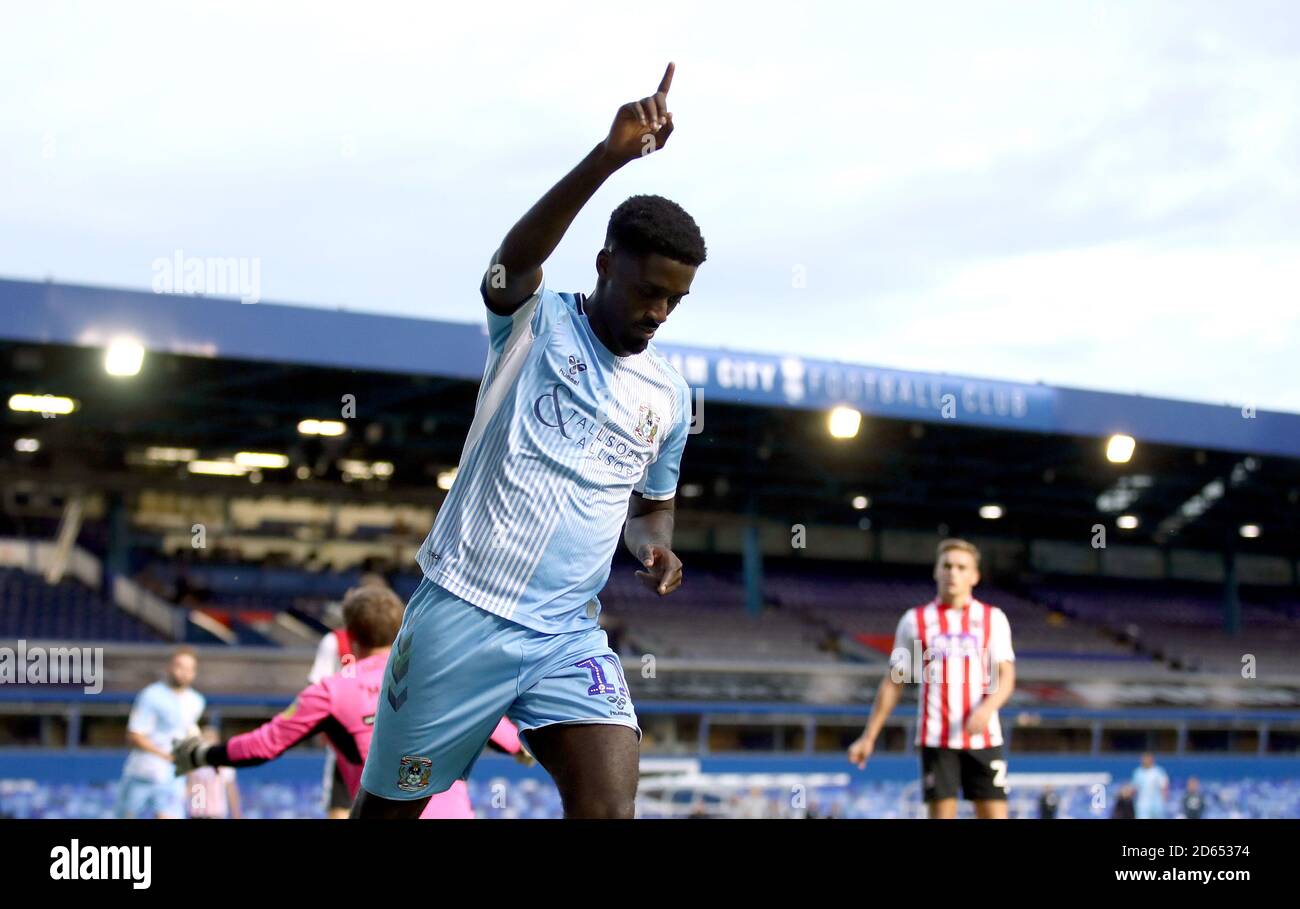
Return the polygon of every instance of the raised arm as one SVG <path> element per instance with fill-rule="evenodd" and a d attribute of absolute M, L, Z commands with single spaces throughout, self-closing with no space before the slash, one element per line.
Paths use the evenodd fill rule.
<path fill-rule="evenodd" d="M 547 192 L 510 230 L 495 253 L 484 278 L 486 302 L 491 311 L 502 316 L 512 315 L 536 290 L 542 280 L 542 266 L 556 248 L 577 214 L 608 177 L 628 162 L 663 147 L 673 130 L 672 116 L 667 109 L 667 95 L 676 66 L 669 63 L 656 93 L 640 100 L 624 104 L 618 110 L 607 137 L 593 148 L 584 159 Z"/>

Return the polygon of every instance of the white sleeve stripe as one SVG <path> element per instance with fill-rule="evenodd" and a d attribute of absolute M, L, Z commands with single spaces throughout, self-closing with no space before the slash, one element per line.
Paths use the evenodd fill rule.
<path fill-rule="evenodd" d="M 518 323 L 497 363 L 488 388 L 483 392 L 465 442 L 459 463 L 464 464 L 477 445 L 482 434 L 505 398 L 508 390 L 514 383 L 527 357 L 528 350 L 535 338 L 529 328 L 529 321 L 525 318 Z M 537 300 L 533 299 L 527 307 L 531 311 L 536 306 Z"/>
<path fill-rule="evenodd" d="M 661 494 L 654 494 L 638 490 L 637 493 L 643 498 L 654 501 L 664 501 L 675 497 L 676 493 L 676 489 L 669 492 Z"/>
<path fill-rule="evenodd" d="M 512 327 L 510 334 L 503 345 L 503 352 L 509 349 L 520 334 L 524 326 L 527 326 L 538 305 L 545 288 L 544 280 L 532 295 L 511 315 Z"/>

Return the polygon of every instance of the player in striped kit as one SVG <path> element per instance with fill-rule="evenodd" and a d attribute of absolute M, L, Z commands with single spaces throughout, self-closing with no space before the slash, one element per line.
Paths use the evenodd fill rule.
<path fill-rule="evenodd" d="M 675 68 L 670 63 L 655 94 L 620 107 L 606 136 L 507 232 L 479 287 L 487 310 L 489 353 L 482 384 L 454 482 L 417 557 L 425 577 L 413 596 L 391 658 L 354 817 L 411 817 L 426 799 L 464 777 L 503 712 L 517 723 L 531 750 L 556 782 L 568 817 L 632 817 L 642 736 L 620 662 L 599 625 L 600 599 L 620 537 L 644 568 L 637 576 L 662 597 L 681 585 L 681 562 L 671 550 L 677 477 L 691 418 L 690 389 L 650 340 L 686 294 L 707 251 L 696 223 L 680 206 L 659 196 L 633 196 L 614 210 L 595 262 L 598 280 L 591 296 L 547 289 L 541 269 L 579 212 L 604 181 L 626 164 L 663 148 L 674 127 L 666 98 Z"/>
<path fill-rule="evenodd" d="M 973 801 L 977 818 L 1007 818 L 1006 762 L 998 710 L 1011 695 L 1015 683 L 1014 660 L 1009 623 L 1003 611 L 973 598 L 972 590 L 979 581 L 979 551 L 972 543 L 958 539 L 946 539 L 939 543 L 934 573 L 938 595 L 929 603 L 907 611 L 899 622 L 891 659 L 891 672 L 882 680 L 866 729 L 849 749 L 849 760 L 862 769 L 873 750 L 880 731 L 901 697 L 902 687 L 908 681 L 920 683 L 916 745 L 920 748 L 924 796 L 931 818 L 956 818 L 958 792 Z"/>

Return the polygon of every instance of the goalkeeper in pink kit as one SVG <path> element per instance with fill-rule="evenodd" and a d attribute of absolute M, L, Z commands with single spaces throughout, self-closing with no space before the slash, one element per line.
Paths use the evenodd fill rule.
<path fill-rule="evenodd" d="M 318 733 L 324 733 L 337 758 L 337 766 L 350 795 L 356 796 L 369 747 L 389 649 L 401 625 L 404 605 L 390 589 L 379 587 L 364 587 L 350 590 L 343 603 L 344 619 L 356 652 L 357 661 L 305 688 L 286 710 L 257 729 L 216 744 L 204 744 L 197 736 L 180 741 L 173 750 L 177 777 L 203 766 L 249 767 L 277 758 L 291 747 Z M 465 781 L 458 781 L 451 788 L 431 798 L 420 818 L 474 818 Z M 516 727 L 503 717 L 490 737 L 491 745 L 530 761 L 522 748 Z"/>

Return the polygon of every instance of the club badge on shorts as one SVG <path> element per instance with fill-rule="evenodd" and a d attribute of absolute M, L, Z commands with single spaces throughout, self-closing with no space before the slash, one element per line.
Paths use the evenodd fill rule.
<path fill-rule="evenodd" d="M 420 756 L 403 756 L 401 760 L 398 775 L 398 788 L 403 791 L 414 792 L 421 791 L 429 785 L 431 774 L 432 763 L 431 759 Z"/>

